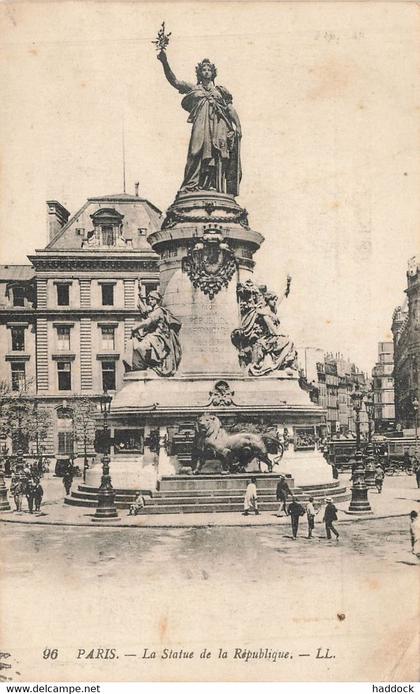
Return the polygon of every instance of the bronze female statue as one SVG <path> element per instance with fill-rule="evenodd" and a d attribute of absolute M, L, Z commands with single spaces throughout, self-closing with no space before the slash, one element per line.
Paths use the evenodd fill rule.
<path fill-rule="evenodd" d="M 179 192 L 188 192 L 200 190 L 213 190 L 235 196 L 239 195 L 239 186 L 241 178 L 240 151 L 241 127 L 239 118 L 232 104 L 232 96 L 226 88 L 213 84 L 217 73 L 215 66 L 208 59 L 204 59 L 196 66 L 197 84 L 178 80 L 169 65 L 165 48 L 161 48 L 157 56 L 163 67 L 164 73 L 169 83 L 184 96 L 181 103 L 182 107 L 189 113 L 188 122 L 193 123 L 183 182 Z"/>
<path fill-rule="evenodd" d="M 178 334 L 182 324 L 174 317 L 170 311 L 162 306 L 162 298 L 159 292 L 153 290 L 149 295 L 146 303 L 139 299 L 139 307 L 141 320 L 133 328 L 130 354 L 123 360 L 127 370 L 142 370 L 151 369 L 161 376 L 170 376 L 174 375 L 179 365 L 181 357 L 181 349 Z"/>

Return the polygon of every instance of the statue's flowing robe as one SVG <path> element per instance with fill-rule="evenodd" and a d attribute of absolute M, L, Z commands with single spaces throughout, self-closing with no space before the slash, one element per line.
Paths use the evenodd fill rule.
<path fill-rule="evenodd" d="M 172 376 L 176 371 L 179 365 L 181 357 L 181 349 L 178 334 L 182 324 L 172 315 L 170 311 L 162 307 L 155 307 L 147 317 L 136 325 L 134 329 L 138 334 L 133 337 L 132 346 L 132 359 L 131 368 L 135 370 L 144 370 L 151 367 L 159 376 Z"/>
<path fill-rule="evenodd" d="M 236 196 L 239 194 L 239 185 L 241 178 L 240 149 L 240 143 L 235 133 L 231 116 L 227 107 L 232 103 L 232 96 L 224 87 L 211 85 L 206 89 L 200 84 L 193 84 L 185 82 L 178 82 L 178 90 L 182 93 L 186 94 L 182 101 L 182 106 L 189 114 L 188 122 L 192 123 L 192 129 L 183 182 L 180 191 L 190 191 L 210 188 Z"/>
<path fill-rule="evenodd" d="M 271 371 L 284 368 L 293 364 L 295 360 L 296 352 L 294 345 L 288 336 L 280 333 L 280 321 L 277 315 L 267 306 L 262 303 L 249 309 L 242 317 L 242 329 L 244 336 L 254 347 L 254 357 L 258 360 L 249 366 L 249 374 L 254 375 L 263 375 Z M 270 355 L 270 362 L 266 364 L 265 355 Z"/>

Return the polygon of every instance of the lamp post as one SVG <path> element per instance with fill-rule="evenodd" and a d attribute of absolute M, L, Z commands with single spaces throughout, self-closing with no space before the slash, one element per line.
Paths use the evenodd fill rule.
<path fill-rule="evenodd" d="M 373 428 L 374 418 L 374 399 L 372 391 L 370 391 L 366 394 L 364 402 L 368 418 L 368 442 L 371 443 L 372 439 Z"/>
<path fill-rule="evenodd" d="M 418 414 L 419 402 L 416 396 L 415 396 L 412 401 L 412 406 L 414 411 L 414 415 L 415 437 L 415 454 L 417 454 L 417 449 L 418 427 Z"/>
<path fill-rule="evenodd" d="M 105 390 L 100 400 L 100 406 L 103 417 L 103 443 L 105 450 L 102 459 L 102 475 L 101 482 L 98 494 L 98 502 L 95 515 L 91 520 L 96 522 L 101 521 L 106 521 L 110 519 L 119 520 L 118 514 L 115 504 L 115 492 L 112 486 L 110 471 L 110 459 L 109 452 L 110 444 L 108 424 L 108 416 L 110 411 L 112 398 Z"/>
<path fill-rule="evenodd" d="M 362 452 L 358 450 L 355 455 L 355 460 L 356 464 L 353 474 L 353 482 L 351 490 L 352 496 L 349 507 L 348 513 L 360 515 L 372 514 L 372 510 L 368 498 L 368 488 L 365 481 L 365 469 Z"/>
<path fill-rule="evenodd" d="M 16 472 L 20 474 L 23 470 L 24 464 L 23 457 L 22 434 L 22 421 L 23 415 L 25 411 L 25 405 L 22 403 L 17 403 L 15 407 L 15 411 L 17 419 L 17 432 L 18 436 L 17 445 L 17 450 L 16 454 L 17 458 L 16 463 Z"/>
<path fill-rule="evenodd" d="M 365 467 L 363 459 L 363 454 L 360 445 L 360 412 L 362 408 L 364 394 L 360 389 L 357 383 L 355 389 L 351 396 L 352 402 L 356 417 L 355 421 L 356 425 L 356 447 L 355 460 L 356 464 L 354 469 L 351 489 L 352 495 L 348 511 L 348 513 L 362 515 L 371 514 L 372 512 L 368 498 L 368 488 L 365 479 Z"/>
<path fill-rule="evenodd" d="M 360 412 L 362 408 L 363 399 L 364 395 L 360 388 L 357 383 L 351 397 L 352 403 L 355 414 L 356 438 L 356 452 L 361 450 L 360 445 Z"/>
<path fill-rule="evenodd" d="M 11 509 L 7 496 L 7 488 L 5 482 L 4 476 L 5 470 L 5 461 L 7 453 L 7 447 L 5 443 L 1 447 L 0 475 L 0 511 L 7 511 Z"/>

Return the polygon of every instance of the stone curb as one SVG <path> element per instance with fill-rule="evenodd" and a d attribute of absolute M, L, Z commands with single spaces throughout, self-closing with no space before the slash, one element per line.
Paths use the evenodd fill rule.
<path fill-rule="evenodd" d="M 0 522 L 42 526 L 86 527 L 93 528 L 108 528 L 112 527 L 119 528 L 144 529 L 162 529 L 173 528 L 182 529 L 208 527 L 236 527 L 240 528 L 259 527 L 268 527 L 278 525 L 289 525 L 289 521 L 282 523 L 280 519 L 265 522 L 251 523 L 248 522 L 243 524 L 226 521 L 220 523 L 208 521 L 192 522 L 188 524 L 184 524 L 163 522 L 158 524 L 152 524 L 148 523 L 140 524 L 130 524 L 119 522 L 103 522 L 99 525 L 92 522 L 77 522 L 28 520 L 7 518 L 0 517 Z M 344 523 L 361 522 L 391 518 L 408 517 L 409 512 L 376 516 L 375 515 L 361 516 L 352 515 L 352 518 L 340 519 L 337 523 Z"/>

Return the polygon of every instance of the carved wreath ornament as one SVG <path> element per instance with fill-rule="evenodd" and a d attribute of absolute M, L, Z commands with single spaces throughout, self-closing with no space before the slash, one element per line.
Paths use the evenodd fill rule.
<path fill-rule="evenodd" d="M 186 272 L 194 287 L 198 288 L 211 299 L 224 287 L 228 285 L 237 267 L 237 262 L 233 251 L 228 244 L 223 238 L 222 234 L 215 231 L 209 231 L 204 233 L 202 239 L 197 240 L 192 248 L 189 249 L 187 256 L 183 258 L 182 265 L 183 272 Z"/>

